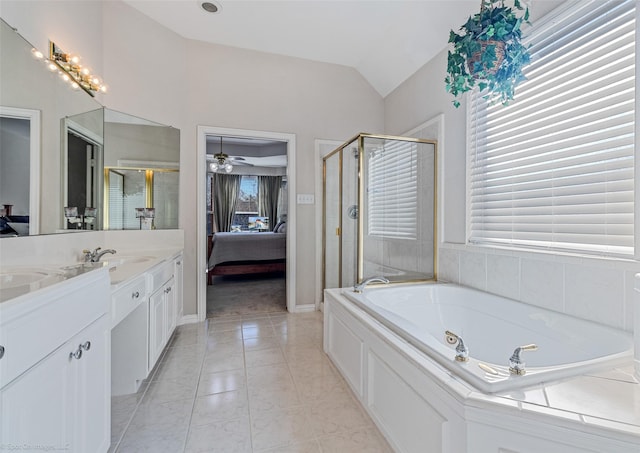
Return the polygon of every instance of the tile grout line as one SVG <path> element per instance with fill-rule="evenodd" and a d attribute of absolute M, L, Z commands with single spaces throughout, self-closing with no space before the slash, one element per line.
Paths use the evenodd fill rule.
<path fill-rule="evenodd" d="M 206 342 L 205 344 L 205 350 L 202 356 L 198 373 L 198 380 L 193 397 L 193 399 L 189 419 L 188 427 L 185 434 L 185 439 L 184 437 L 182 452 L 185 452 L 188 444 L 189 437 L 191 433 L 192 427 L 193 414 L 199 389 L 202 376 L 202 371 L 204 366 L 204 362 L 206 355 Z M 209 331 L 209 323 L 207 319 L 205 319 L 205 323 L 204 330 L 205 336 L 208 337 Z"/>
<path fill-rule="evenodd" d="M 244 375 L 245 381 L 245 394 L 247 403 L 247 407 L 249 426 L 249 440 L 250 444 L 251 452 L 255 452 L 254 444 L 253 439 L 253 418 L 251 414 L 251 405 L 249 395 L 249 386 L 247 366 L 246 360 L 246 356 L 244 332 L 243 321 L 241 317 L 240 323 L 242 342 L 243 366 Z"/>

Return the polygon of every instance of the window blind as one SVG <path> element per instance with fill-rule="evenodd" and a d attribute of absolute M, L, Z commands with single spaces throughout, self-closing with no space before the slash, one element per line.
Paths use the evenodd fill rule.
<path fill-rule="evenodd" d="M 368 203 L 368 234 L 390 238 L 416 239 L 417 227 L 417 143 L 394 141 L 387 141 L 381 146 L 368 151 Z"/>
<path fill-rule="evenodd" d="M 530 30 L 531 63 L 525 72 L 527 80 L 516 89 L 516 99 L 506 106 L 488 101 L 476 92 L 470 98 L 469 124 L 470 242 L 519 246 L 612 255 L 629 255 L 634 253 L 634 195 L 635 1 L 609 1 L 600 2 L 578 2 L 552 21 Z"/>

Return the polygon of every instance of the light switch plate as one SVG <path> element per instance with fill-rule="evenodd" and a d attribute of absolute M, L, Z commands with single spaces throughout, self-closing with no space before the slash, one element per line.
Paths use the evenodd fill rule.
<path fill-rule="evenodd" d="M 314 194 L 297 194 L 297 203 L 300 204 L 314 204 L 315 200 L 314 199 Z"/>

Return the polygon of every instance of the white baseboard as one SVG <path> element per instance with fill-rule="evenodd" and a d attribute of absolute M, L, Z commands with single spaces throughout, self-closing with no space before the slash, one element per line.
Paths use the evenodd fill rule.
<path fill-rule="evenodd" d="M 303 305 L 296 305 L 294 313 L 300 313 L 316 311 L 316 309 L 315 304 L 307 304 Z"/>
<path fill-rule="evenodd" d="M 190 315 L 185 315 L 178 321 L 178 325 L 190 324 L 199 322 L 198 316 L 197 314 L 194 314 Z"/>

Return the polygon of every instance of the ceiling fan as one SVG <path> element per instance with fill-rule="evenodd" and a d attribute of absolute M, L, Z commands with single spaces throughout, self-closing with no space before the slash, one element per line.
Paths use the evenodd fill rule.
<path fill-rule="evenodd" d="M 245 160 L 244 157 L 236 156 L 230 156 L 227 154 L 222 152 L 222 145 L 223 137 L 220 137 L 220 152 L 213 155 L 207 155 L 207 159 L 209 168 L 212 172 L 224 173 L 222 172 L 230 173 L 233 169 L 233 165 L 239 165 L 252 166 L 254 165 L 247 162 L 242 162 Z"/>

